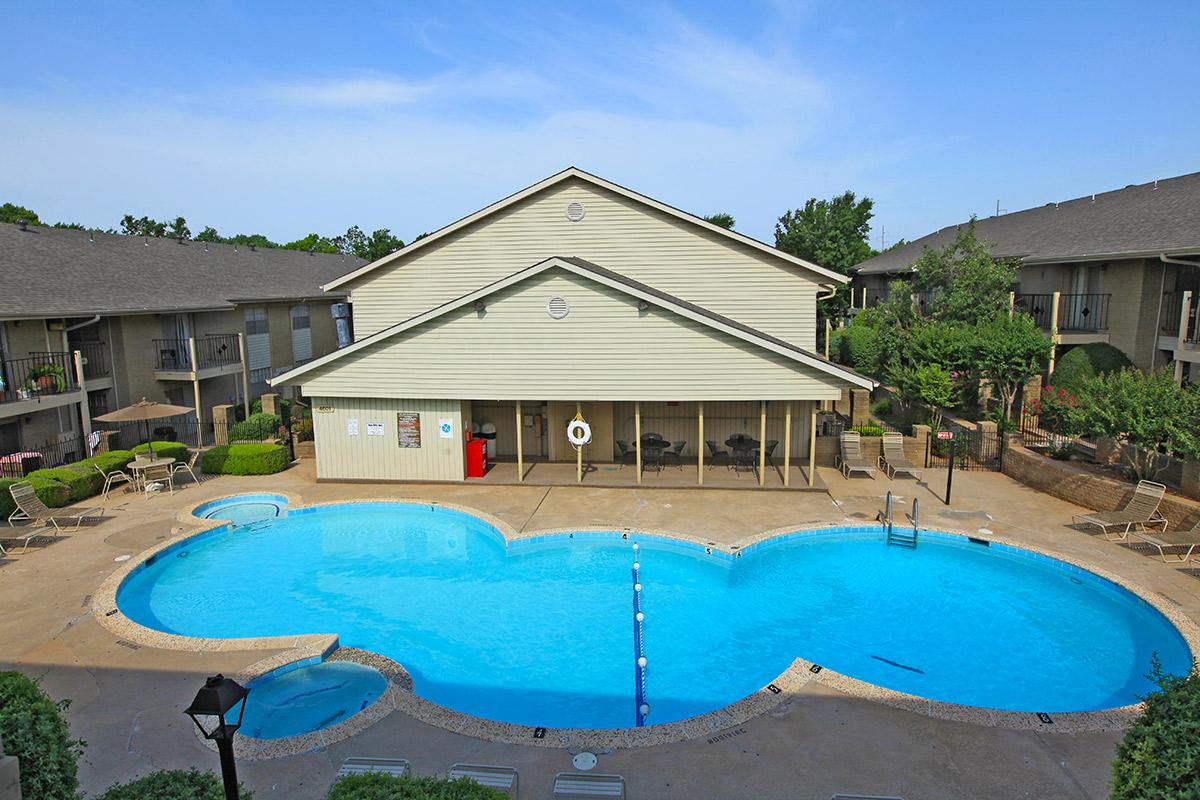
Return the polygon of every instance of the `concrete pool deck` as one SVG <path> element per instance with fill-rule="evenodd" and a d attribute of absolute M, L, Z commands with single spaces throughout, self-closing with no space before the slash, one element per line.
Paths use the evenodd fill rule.
<path fill-rule="evenodd" d="M 613 489 L 546 486 L 315 484 L 310 460 L 280 475 L 260 478 L 219 478 L 153 500 L 114 494 L 103 523 L 0 562 L 0 643 L 0 665 L 40 677 L 53 698 L 71 698 L 72 733 L 90 742 L 79 771 L 88 795 L 158 767 L 216 768 L 215 756 L 196 739 L 182 711 L 205 676 L 220 671 L 234 675 L 270 653 L 237 651 L 200 653 L 154 649 L 120 641 L 95 621 L 89 597 L 117 566 L 115 556 L 136 554 L 173 535 L 178 510 L 208 499 L 241 492 L 278 490 L 300 495 L 307 504 L 365 497 L 419 497 L 478 508 L 521 530 L 613 524 L 684 531 L 727 544 L 768 529 L 873 519 L 888 488 L 901 495 L 901 508 L 920 497 L 922 525 L 967 530 L 985 528 L 1009 539 L 1100 566 L 1165 597 L 1193 620 L 1200 619 L 1200 581 L 1180 569 L 1065 526 L 1077 508 L 992 473 L 958 473 L 951 508 L 939 502 L 944 475 L 929 470 L 930 488 L 908 480 L 844 479 L 832 468 L 819 471 L 832 494 L 695 489 Z M 835 791 L 923 798 L 979 797 L 1099 798 L 1107 796 L 1108 763 L 1121 734 L 1017 731 L 933 719 L 851 696 L 812 681 L 772 712 L 706 738 L 600 755 L 597 770 L 624 774 L 631 798 L 709 797 L 826 798 Z M 320 798 L 341 761 L 351 755 L 408 757 L 419 774 L 443 772 L 455 761 L 512 765 L 520 771 L 524 798 L 547 797 L 554 772 L 571 770 L 570 752 L 494 742 L 463 736 L 394 712 L 368 729 L 318 752 L 241 764 L 240 774 L 258 797 Z"/>

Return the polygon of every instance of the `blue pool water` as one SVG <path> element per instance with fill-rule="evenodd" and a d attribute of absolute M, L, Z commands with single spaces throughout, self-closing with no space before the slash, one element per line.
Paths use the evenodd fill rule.
<path fill-rule="evenodd" d="M 253 525 L 268 520 L 272 520 L 286 515 L 287 501 L 283 496 L 269 494 L 261 495 L 241 495 L 224 498 L 202 504 L 192 511 L 193 516 L 205 519 L 228 521 L 237 526 Z"/>
<path fill-rule="evenodd" d="M 924 533 L 918 548 L 888 547 L 877 528 L 799 534 L 754 546 L 736 560 L 679 542 L 639 536 L 648 724 L 678 720 L 728 704 L 765 685 L 799 656 L 868 682 L 937 700 L 1011 710 L 1058 712 L 1091 710 L 1126 705 L 1153 688 L 1144 677 L 1156 652 L 1168 672 L 1186 672 L 1191 656 L 1179 633 L 1157 611 L 1132 594 L 1085 571 L 1011 547 L 988 547 L 944 534 Z M 136 621 L 159 630 L 198 637 L 238 637 L 326 632 L 339 634 L 342 644 L 377 651 L 405 665 L 422 697 L 467 713 L 508 722 L 544 726 L 621 727 L 635 724 L 632 546 L 617 533 L 565 535 L 505 544 L 493 527 L 468 514 L 430 506 L 383 503 L 292 509 L 287 517 L 255 529 L 217 529 L 167 551 L 128 578 L 117 596 L 122 611 Z"/>
<path fill-rule="evenodd" d="M 379 671 L 363 665 L 341 661 L 330 661 L 276 671 L 252 681 L 246 704 L 241 733 L 256 738 L 271 739 L 295 735 L 326 728 L 344 721 L 365 708 L 383 693 L 388 681 Z"/>

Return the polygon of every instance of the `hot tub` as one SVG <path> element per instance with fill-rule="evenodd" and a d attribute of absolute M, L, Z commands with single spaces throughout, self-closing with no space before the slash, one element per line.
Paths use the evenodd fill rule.
<path fill-rule="evenodd" d="M 386 677 L 374 668 L 349 661 L 316 661 L 291 664 L 261 676 L 250 683 L 242 726 L 239 731 L 242 735 L 259 739 L 275 739 L 318 731 L 343 722 L 369 706 L 385 691 L 388 682 Z"/>
<path fill-rule="evenodd" d="M 205 503 L 193 509 L 192 514 L 203 519 L 229 521 L 236 527 L 248 526 L 286 516 L 288 502 L 284 496 L 273 494 L 258 494 L 254 495 L 239 495 L 227 497 Z"/>

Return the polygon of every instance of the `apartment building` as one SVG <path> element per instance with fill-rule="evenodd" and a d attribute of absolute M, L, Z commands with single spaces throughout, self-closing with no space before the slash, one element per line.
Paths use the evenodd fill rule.
<path fill-rule="evenodd" d="M 215 403 L 244 404 L 266 390 L 269 378 L 338 349 L 338 323 L 331 311 L 345 296 L 321 291 L 319 285 L 361 265 L 361 260 L 342 256 L 204 243 L 186 240 L 144 238 L 14 224 L 0 224 L 0 455 L 39 449 L 56 442 L 75 441 L 91 430 L 91 418 L 145 397 L 193 408 L 204 420 Z M 347 305 L 337 309 L 349 342 Z"/>
<path fill-rule="evenodd" d="M 1174 364 L 1178 376 L 1200 379 L 1200 348 L 1195 317 L 1200 296 L 1200 173 L 1195 173 L 976 220 L 976 235 L 990 244 L 993 256 L 1019 259 L 1021 267 L 1014 293 L 1015 305 L 1031 314 L 1055 339 L 1057 355 L 1074 345 L 1105 341 L 1122 350 L 1134 364 L 1143 369 Z M 864 262 L 856 268 L 853 282 L 855 307 L 870 307 L 886 296 L 891 280 L 911 277 L 913 264 L 926 248 L 938 249 L 952 243 L 966 221 L 940 230 Z M 925 298 L 913 295 L 919 305 Z"/>

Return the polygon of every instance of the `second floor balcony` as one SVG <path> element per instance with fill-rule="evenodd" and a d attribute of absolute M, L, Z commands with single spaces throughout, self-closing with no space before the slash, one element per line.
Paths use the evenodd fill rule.
<path fill-rule="evenodd" d="M 197 378 L 241 371 L 241 350 L 238 336 L 234 334 L 212 334 L 193 338 L 168 338 L 152 340 L 155 357 L 155 371 L 160 378 L 179 379 L 191 379 L 194 373 Z"/>
<path fill-rule="evenodd" d="M 74 402 L 80 388 L 79 376 L 75 362 L 74 352 L 41 351 L 14 358 L 0 358 L 0 404 L 41 404 L 59 405 Z M 111 385 L 102 383 L 112 374 L 108 346 L 105 342 L 81 342 L 71 346 L 80 353 L 83 378 L 89 389 Z"/>

